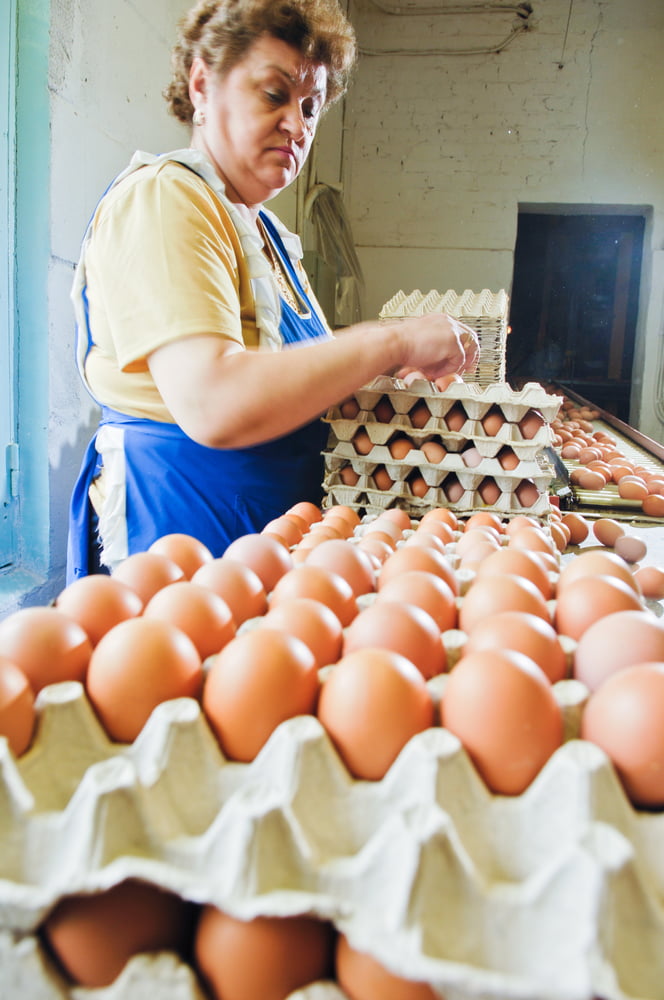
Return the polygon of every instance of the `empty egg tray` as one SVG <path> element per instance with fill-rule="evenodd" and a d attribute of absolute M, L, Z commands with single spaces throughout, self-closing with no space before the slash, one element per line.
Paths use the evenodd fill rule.
<path fill-rule="evenodd" d="M 142 878 L 198 903 L 210 902 L 240 917 L 312 913 L 330 920 L 358 946 L 401 976 L 428 981 L 445 1000 L 664 1000 L 664 814 L 638 813 L 629 804 L 609 760 L 599 748 L 572 736 L 551 758 L 525 793 L 516 797 L 491 796 L 456 737 L 437 726 L 412 738 L 381 782 L 353 781 L 316 717 L 301 716 L 280 724 L 253 763 L 241 765 L 224 759 L 196 700 L 180 699 L 159 705 L 132 746 L 109 743 L 79 683 L 63 683 L 45 688 L 38 697 L 39 728 L 32 748 L 17 761 L 0 738 L 0 996 L 13 1000 L 202 1000 L 193 972 L 170 955 L 135 958 L 112 987 L 94 991 L 65 985 L 42 950 L 36 931 L 52 905 L 65 895 L 106 889 L 127 878 Z M 290 1000 L 345 1000 L 336 984 L 320 983 L 298 992 Z M 585 694 L 575 680 L 554 686 L 580 717 Z"/>

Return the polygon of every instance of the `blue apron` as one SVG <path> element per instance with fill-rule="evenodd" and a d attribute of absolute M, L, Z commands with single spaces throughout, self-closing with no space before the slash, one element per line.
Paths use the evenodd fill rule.
<path fill-rule="evenodd" d="M 100 424 L 122 429 L 125 466 L 125 503 L 127 555 L 146 550 L 159 536 L 181 531 L 200 539 L 216 558 L 238 536 L 259 531 L 270 521 L 299 501 L 307 500 L 319 505 L 322 499 L 323 464 L 321 454 L 328 433 L 325 425 L 318 419 L 285 436 L 251 447 L 235 449 L 213 449 L 194 442 L 177 425 L 134 417 L 103 407 Z M 85 453 L 71 499 L 67 561 L 67 582 L 94 572 L 109 572 L 98 559 L 97 520 L 89 498 L 90 485 L 101 469 L 101 457 L 95 448 L 96 433 Z M 307 295 L 277 230 L 268 216 L 261 212 L 261 220 L 270 235 L 309 314 L 301 317 L 282 297 L 279 330 L 284 344 L 299 344 L 331 337 Z M 88 350 L 92 342 L 91 333 L 87 323 Z"/>

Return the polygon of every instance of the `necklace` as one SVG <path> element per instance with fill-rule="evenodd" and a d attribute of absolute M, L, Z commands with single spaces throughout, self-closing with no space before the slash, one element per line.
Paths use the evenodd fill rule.
<path fill-rule="evenodd" d="M 292 281 L 261 220 L 257 219 L 258 226 L 263 242 L 263 249 L 277 283 L 281 295 L 290 306 L 301 316 L 305 316 L 309 314 L 308 308 L 294 287 Z"/>

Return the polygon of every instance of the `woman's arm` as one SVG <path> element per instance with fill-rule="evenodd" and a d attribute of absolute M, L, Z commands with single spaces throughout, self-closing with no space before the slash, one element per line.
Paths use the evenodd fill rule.
<path fill-rule="evenodd" d="M 335 339 L 276 352 L 248 351 L 215 336 L 193 336 L 157 348 L 148 358 L 150 372 L 174 420 L 196 441 L 210 447 L 248 447 L 285 434 L 317 417 L 378 375 L 418 369 L 430 380 L 447 373 L 473 371 L 479 356 L 479 346 L 475 333 L 456 319 L 443 314 L 430 314 L 424 317 L 393 321 L 361 323 L 340 332 Z"/>

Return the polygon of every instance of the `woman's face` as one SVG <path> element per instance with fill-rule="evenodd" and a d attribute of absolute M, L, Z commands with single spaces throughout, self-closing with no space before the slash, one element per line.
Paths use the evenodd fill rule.
<path fill-rule="evenodd" d="M 307 157 L 325 101 L 327 74 L 325 66 L 306 60 L 293 46 L 266 34 L 255 42 L 244 57 L 222 79 L 213 73 L 201 58 L 194 59 L 190 75 L 190 95 L 195 108 L 204 111 L 205 123 L 194 127 L 192 145 L 208 154 L 226 185 L 226 190 L 230 200 L 250 206 L 258 206 L 290 184 L 297 176 Z"/>

